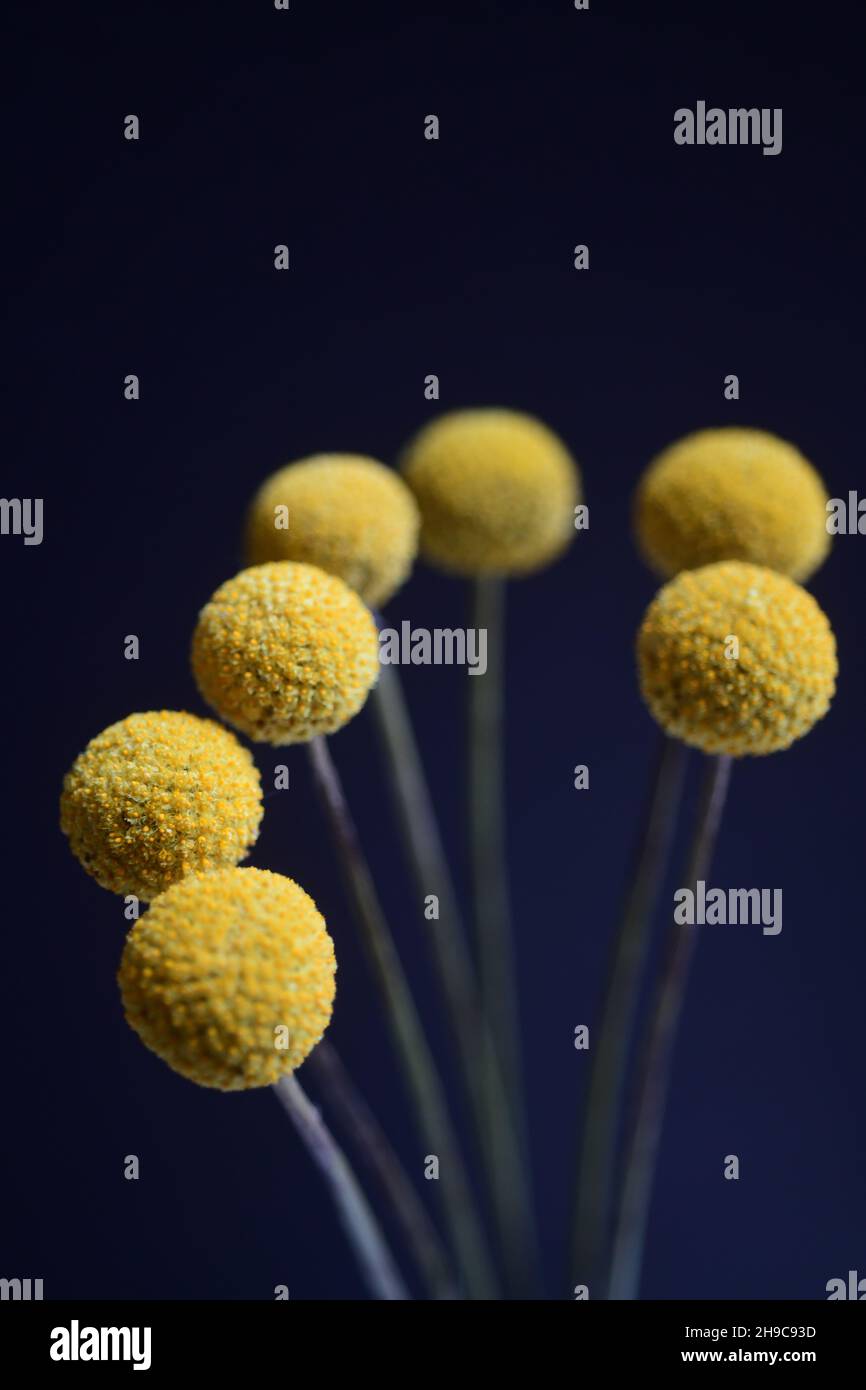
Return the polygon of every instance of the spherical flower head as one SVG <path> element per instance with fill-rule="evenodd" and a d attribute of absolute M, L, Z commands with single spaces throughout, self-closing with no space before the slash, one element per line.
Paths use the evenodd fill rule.
<path fill-rule="evenodd" d="M 679 574 L 660 590 L 647 612 L 639 632 L 637 650 L 641 692 L 650 712 L 666 733 L 710 754 L 761 755 L 787 748 L 825 715 L 834 693 L 837 668 L 835 640 L 827 618 L 811 595 L 790 579 L 766 568 L 731 560 Z"/>
<path fill-rule="evenodd" d="M 314 566 L 292 562 L 274 562 L 246 569 L 221 586 L 201 612 L 192 642 L 192 669 L 202 696 L 222 718 L 255 740 L 281 746 L 336 732 L 360 710 L 378 675 L 378 633 L 371 612 L 342 580 Z"/>
<path fill-rule="evenodd" d="M 354 455 L 322 454 L 287 465 L 266 480 L 253 499 L 247 519 L 246 550 L 249 565 L 286 560 L 307 562 L 341 578 L 372 608 L 385 604 L 407 578 L 417 553 L 419 524 L 417 503 L 401 478 L 393 470 L 370 458 Z"/>
<path fill-rule="evenodd" d="M 635 522 L 638 544 L 651 568 L 665 577 L 722 560 L 735 559 L 764 565 L 804 583 L 825 559 L 831 542 L 826 527 L 827 492 L 819 475 L 794 446 L 762 430 L 733 427 L 694 432 L 663 451 L 645 471 L 636 493 Z"/>
<path fill-rule="evenodd" d="M 177 1072 L 198 1084 L 227 1091 L 267 1086 L 299 1066 L 322 1037 L 332 1015 L 336 966 L 333 945 L 324 921 L 311 898 L 291 879 L 261 869 L 224 869 L 184 880 L 159 897 L 128 934 L 118 977 L 126 1019 L 145 1044 Z"/>
<path fill-rule="evenodd" d="M 237 864 L 255 843 L 262 816 L 261 778 L 248 750 L 227 730 L 211 720 L 174 710 L 133 714 L 105 729 L 88 744 L 65 777 L 61 799 L 61 826 L 77 859 L 100 885 L 112 891 L 149 900 L 191 872 Z"/>
<path fill-rule="evenodd" d="M 575 463 L 559 438 L 541 422 L 529 416 L 503 409 L 472 409 L 446 414 L 422 429 L 408 447 L 403 462 L 404 475 L 415 495 L 421 511 L 421 548 L 428 560 L 442 568 L 464 576 L 518 575 L 538 570 L 560 554 L 574 535 L 574 509 L 580 498 L 580 477 Z"/>

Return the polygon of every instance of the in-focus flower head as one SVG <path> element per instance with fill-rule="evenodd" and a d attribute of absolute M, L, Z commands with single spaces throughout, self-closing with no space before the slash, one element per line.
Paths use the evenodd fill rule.
<path fill-rule="evenodd" d="M 268 477 L 254 497 L 247 517 L 246 538 L 247 558 L 251 566 L 270 561 L 293 560 L 312 564 L 343 579 L 371 608 L 384 604 L 407 578 L 417 553 L 419 518 L 416 502 L 398 473 L 373 459 L 359 455 L 323 454 L 289 464 Z"/>
<path fill-rule="evenodd" d="M 577 467 L 561 440 L 549 428 L 535 418 L 509 410 L 488 408 L 456 411 L 442 416 L 422 429 L 408 447 L 401 466 L 421 510 L 421 549 L 428 560 L 444 569 L 467 576 L 524 574 L 538 569 L 558 557 L 574 536 L 574 508 L 580 500 L 580 479 Z"/>
<path fill-rule="evenodd" d="M 335 994 L 336 957 L 324 920 L 310 897 L 293 880 L 263 869 L 227 869 L 190 877 L 158 897 L 128 935 L 118 976 L 126 1018 L 145 1045 L 183 1076 L 199 1084 L 227 1091 L 267 1086 L 300 1065 L 321 1038 L 329 1022 Z"/>
<path fill-rule="evenodd" d="M 150 900 L 190 872 L 238 864 L 256 841 L 262 815 L 261 780 L 251 756 L 230 731 L 211 720 L 174 710 L 133 714 L 105 729 L 88 744 L 65 776 L 61 798 L 61 826 L 78 861 L 105 889 Z"/>
<path fill-rule="evenodd" d="M 201 611 L 192 642 L 192 669 L 202 696 L 221 717 L 253 739 L 277 745 L 301 742 L 337 731 L 361 709 L 379 671 L 377 630 L 372 616 L 354 591 L 338 578 L 308 563 L 274 562 L 246 569 L 222 585 Z"/>
<path fill-rule="evenodd" d="M 680 573 L 660 590 L 648 609 L 638 635 L 637 650 L 641 692 L 649 710 L 666 733 L 711 754 L 766 754 L 784 749 L 808 732 L 826 713 L 834 693 L 837 670 L 836 644 L 828 619 L 810 594 L 785 576 L 764 567 L 731 561 Z"/>
<path fill-rule="evenodd" d="M 794 446 L 769 433 L 755 429 L 730 427 L 697 431 L 666 448 L 647 468 L 637 489 L 634 513 L 638 545 L 651 567 L 663 577 L 731 558 L 764 565 L 804 583 L 825 559 L 831 542 L 826 528 L 826 490 L 819 475 Z"/>

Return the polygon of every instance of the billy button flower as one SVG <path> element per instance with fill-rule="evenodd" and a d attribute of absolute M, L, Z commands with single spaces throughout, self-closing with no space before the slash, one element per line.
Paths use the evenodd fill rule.
<path fill-rule="evenodd" d="M 222 585 L 200 612 L 192 643 L 192 670 L 203 698 L 226 721 L 256 741 L 279 745 L 301 742 L 338 730 L 360 710 L 379 672 L 376 622 L 356 594 L 341 580 L 308 563 L 274 562 L 246 569 Z"/>
<path fill-rule="evenodd" d="M 681 882 L 692 887 L 709 870 L 734 758 L 782 751 L 809 731 L 827 711 L 834 692 L 837 668 L 835 642 L 829 622 L 813 598 L 793 580 L 769 568 L 732 560 L 681 572 L 661 589 L 645 615 L 637 640 L 638 672 L 643 699 L 666 735 L 645 825 L 643 844 L 623 909 L 593 1062 L 586 1110 L 575 1223 L 574 1269 L 577 1277 L 599 1283 L 605 1273 L 606 1234 L 613 1197 L 614 1159 L 629 1045 L 632 1041 L 641 978 L 648 956 L 654 909 L 672 842 L 683 780 L 685 744 L 711 755 L 706 765 L 689 858 Z M 620 1196 L 609 1297 L 630 1298 L 636 1294 L 672 1045 L 695 939 L 692 929 L 672 928 L 666 963 L 640 1054 L 646 1061 Z"/>
<path fill-rule="evenodd" d="M 336 965 L 332 940 L 312 899 L 293 880 L 261 869 L 222 869 L 185 879 L 160 895 L 128 934 L 118 978 L 127 1020 L 146 1045 L 180 1074 L 201 1085 L 226 1091 L 270 1085 L 301 1064 L 322 1036 L 330 1020 L 335 993 Z M 277 1046 L 277 1028 L 285 1028 L 285 1047 Z"/>
<path fill-rule="evenodd" d="M 826 527 L 827 492 L 819 474 L 794 446 L 762 430 L 736 427 L 697 431 L 668 447 L 649 465 L 638 486 L 633 510 L 638 545 L 651 567 L 664 577 L 722 560 L 735 559 L 766 566 L 804 583 L 823 562 L 831 544 Z"/>
<path fill-rule="evenodd" d="M 283 467 L 264 482 L 253 499 L 246 521 L 246 554 L 251 564 L 277 560 L 306 561 L 342 578 L 371 608 L 386 604 L 408 575 L 418 550 L 419 510 L 415 498 L 400 475 L 374 459 L 352 454 L 320 454 Z M 423 902 L 430 883 L 437 883 L 441 907 L 439 931 L 426 933 L 459 1052 L 473 1117 L 480 1120 L 484 1107 L 484 1077 L 495 1062 L 479 1008 L 478 992 L 455 891 L 399 676 L 394 666 L 384 664 L 371 694 L 372 710 L 381 735 L 397 817 Z M 481 1126 L 491 1185 L 498 1208 L 513 1225 L 529 1208 L 526 1182 L 516 1198 L 519 1181 L 512 1172 L 517 1155 L 507 1121 L 507 1096 L 497 1074 L 495 1108 L 498 1124 L 495 1140 Z M 515 1261 L 524 1271 L 527 1263 L 521 1251 Z"/>
<path fill-rule="evenodd" d="M 65 776 L 60 804 L 61 827 L 76 858 L 103 888 L 149 900 L 189 873 L 238 864 L 256 841 L 262 816 L 261 779 L 250 754 L 229 731 L 213 721 L 175 710 L 133 714 L 105 729 L 88 744 Z"/>
<path fill-rule="evenodd" d="M 680 881 L 693 891 L 708 876 L 723 811 L 733 758 L 782 751 L 810 731 L 827 712 L 835 690 L 837 664 L 835 640 L 829 622 L 813 598 L 793 580 L 771 569 L 737 561 L 727 561 L 680 573 L 661 589 L 645 616 L 638 638 L 638 662 L 641 690 L 651 713 L 669 735 L 712 755 L 707 760 L 687 863 Z M 638 1295 L 643 1252 L 677 1030 L 698 935 L 693 926 L 671 923 L 662 969 L 639 1051 L 642 1065 L 623 1164 L 610 1266 L 609 1299 L 631 1299 Z"/>
<path fill-rule="evenodd" d="M 160 895 L 128 934 L 118 978 L 126 1019 L 145 1045 L 181 1076 L 201 1086 L 232 1092 L 272 1085 L 313 1161 L 323 1174 L 360 1265 L 375 1297 L 401 1301 L 409 1296 L 381 1230 L 350 1165 L 293 1074 L 320 1041 L 330 1021 L 335 994 L 336 955 L 324 921 L 311 898 L 293 880 L 261 869 L 223 869 L 187 878 Z"/>
<path fill-rule="evenodd" d="M 450 1229 L 471 1293 L 486 1298 L 494 1287 L 494 1276 L 442 1086 L 391 932 L 380 902 L 325 736 L 343 727 L 363 705 L 379 671 L 376 621 L 357 595 L 342 580 L 312 565 L 284 560 L 250 567 L 222 585 L 202 610 L 192 639 L 192 670 L 203 698 L 227 721 L 256 741 L 279 745 L 307 742 L 315 783 L 331 824 L 347 884 L 426 1141 L 449 1171 L 449 1182 L 442 1187 Z"/>
<path fill-rule="evenodd" d="M 811 595 L 791 580 L 764 567 L 730 561 L 682 573 L 662 588 L 647 612 L 638 636 L 638 658 L 641 692 L 652 715 L 668 734 L 708 753 L 739 756 L 771 753 L 785 748 L 809 731 L 826 712 L 834 693 L 837 667 L 835 640 L 827 618 Z"/>
<path fill-rule="evenodd" d="M 648 619 L 644 651 L 645 698 L 665 731 L 645 818 L 641 849 L 623 913 L 593 1066 L 586 1124 L 577 1263 L 588 1278 L 598 1271 L 616 1136 L 614 1109 L 621 1090 L 643 968 L 648 954 L 653 904 L 663 879 L 684 781 L 688 743 L 708 750 L 769 751 L 798 727 L 786 711 L 785 678 L 762 692 L 749 655 L 738 662 L 702 662 L 697 650 L 681 651 L 681 680 L 655 667 L 654 649 L 662 661 L 662 645 L 652 636 L 658 609 Z M 762 566 L 804 583 L 826 558 L 830 543 L 826 527 L 827 492 L 818 473 L 793 445 L 765 431 L 737 426 L 696 431 L 672 444 L 651 462 L 639 482 L 632 511 L 638 546 L 650 566 L 665 578 L 728 560 Z M 747 710 L 754 699 L 760 710 L 750 731 Z M 697 630 L 693 639 L 705 655 L 705 634 Z M 772 638 L 769 632 L 759 639 L 758 656 Z M 679 589 L 658 603 L 676 603 Z"/>
<path fill-rule="evenodd" d="M 421 511 L 421 551 L 431 563 L 464 576 L 524 574 L 539 569 L 557 557 L 574 537 L 574 507 L 580 500 L 580 480 L 577 467 L 561 440 L 538 419 L 510 410 L 490 408 L 453 411 L 425 426 L 407 447 L 401 466 Z"/>
<path fill-rule="evenodd" d="M 283 560 L 307 562 L 341 578 L 372 608 L 386 603 L 407 578 L 417 554 L 419 523 L 418 506 L 403 480 L 392 469 L 373 459 L 355 454 L 321 454 L 285 466 L 266 479 L 252 500 L 246 523 L 246 554 L 250 565 Z"/>
<path fill-rule="evenodd" d="M 505 580 L 538 571 L 561 556 L 575 535 L 576 505 L 581 502 L 581 478 L 575 462 L 562 440 L 538 419 L 506 408 L 481 408 L 449 412 L 423 427 L 403 452 L 402 470 L 421 511 L 421 552 L 432 565 L 467 578 L 471 584 L 471 625 L 487 633 L 488 667 L 484 677 L 468 680 L 469 771 L 468 792 L 475 927 L 482 1001 L 505 1073 L 511 1080 L 511 1101 L 524 1155 L 527 1149 L 525 1117 L 521 1115 L 522 1069 L 505 840 L 503 749 L 504 711 Z M 524 1231 L 506 1236 L 513 1287 L 523 1293 L 534 1260 L 534 1238 L 524 1219 Z M 488 1132 L 485 1148 L 503 1150 L 503 1139 L 494 1131 L 503 1108 L 490 1082 L 484 1111 Z M 506 1200 L 511 1222 L 529 1212 L 528 1203 L 513 1195 Z"/>

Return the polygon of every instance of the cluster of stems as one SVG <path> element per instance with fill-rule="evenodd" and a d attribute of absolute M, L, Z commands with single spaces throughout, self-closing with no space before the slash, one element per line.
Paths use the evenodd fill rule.
<path fill-rule="evenodd" d="M 406 1170 L 330 1043 L 321 1042 L 307 1063 L 321 1096 L 348 1137 L 399 1228 L 422 1295 L 433 1299 L 543 1297 L 522 1095 L 519 1017 L 508 889 L 503 744 L 504 694 L 504 582 L 485 578 L 474 583 L 472 622 L 487 631 L 488 669 L 483 677 L 468 682 L 469 785 L 468 800 L 475 928 L 474 954 L 470 948 L 417 743 L 396 670 L 385 665 L 371 699 L 400 830 L 420 901 L 435 893 L 440 914 L 427 938 L 475 1136 L 475 1157 L 490 1210 L 485 1212 L 455 1127 L 440 1066 L 433 1055 L 330 750 L 322 737 L 308 744 L 312 776 L 325 813 L 423 1142 L 439 1163 L 439 1190 L 448 1243 L 443 1242 Z M 629 890 L 624 901 L 595 1046 L 583 1121 L 566 1297 L 577 1283 L 605 1298 L 636 1298 L 675 1039 L 696 935 L 672 924 L 661 976 L 648 1013 L 630 1119 L 620 1140 L 627 1099 L 628 1062 L 658 896 L 670 854 L 684 782 L 686 749 L 665 738 L 661 747 Z M 375 1298 L 397 1300 L 412 1297 L 354 1170 L 293 1076 L 274 1088 L 326 1180 L 370 1291 Z M 726 794 L 731 759 L 709 758 L 683 881 L 692 885 L 708 871 Z"/>

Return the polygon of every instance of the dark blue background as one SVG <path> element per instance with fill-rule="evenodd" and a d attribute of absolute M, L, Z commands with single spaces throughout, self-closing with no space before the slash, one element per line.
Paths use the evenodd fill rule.
<path fill-rule="evenodd" d="M 856 4 L 604 4 L 356 4 L 297 0 L 282 14 L 267 1 L 7 6 L 4 130 L 11 358 L 4 375 L 5 495 L 45 497 L 43 546 L 2 537 L 6 796 L 2 1275 L 44 1278 L 46 1297 L 270 1298 L 280 1282 L 298 1299 L 364 1296 L 325 1192 L 268 1092 L 226 1096 L 189 1086 L 146 1052 L 124 1023 L 114 980 L 125 928 L 121 901 L 100 890 L 71 858 L 56 823 L 61 775 L 89 737 L 133 709 L 201 707 L 186 662 L 196 610 L 239 564 L 238 529 L 251 490 L 277 464 L 315 450 L 357 450 L 389 459 L 434 409 L 493 402 L 537 412 L 567 439 L 583 469 L 592 525 L 560 565 L 510 588 L 508 807 L 535 1163 L 551 1296 L 569 1297 L 564 1261 L 575 1130 L 589 1059 L 571 1046 L 575 1024 L 592 1022 L 656 737 L 636 692 L 632 636 L 656 585 L 634 553 L 628 503 L 640 470 L 656 449 L 695 426 L 741 422 L 770 428 L 799 443 L 838 496 L 863 487 L 861 27 Z M 866 538 L 842 536 L 812 586 L 838 633 L 841 683 L 828 719 L 790 752 L 737 766 L 713 879 L 725 885 L 784 887 L 785 924 L 777 939 L 749 929 L 705 929 L 684 1018 L 649 1237 L 645 1296 L 822 1298 L 827 1279 L 866 1267 L 863 1064 L 863 572 Z M 273 796 L 253 863 L 294 874 L 320 902 L 336 937 L 341 973 L 332 1036 L 430 1198 L 407 1109 L 299 749 L 289 750 L 292 790 Z M 394 924 L 443 1059 L 420 919 L 383 794 L 368 711 L 334 742 Z M 466 677 L 456 668 L 410 668 L 404 674 L 452 852 L 464 879 L 460 722 Z M 676 148 L 673 109 L 697 102 L 784 107 L 784 150 Z M 427 627 L 461 622 L 464 587 L 420 567 L 389 613 Z M 572 270 L 574 243 L 590 244 L 590 273 Z M 423 401 L 423 378 L 441 375 L 440 406 Z M 590 764 L 591 791 L 572 790 L 574 763 Z M 126 373 L 141 375 L 141 402 L 122 400 Z M 741 1155 L 741 1181 L 722 1180 L 725 1154 Z M 273 271 L 273 246 L 290 245 L 291 272 Z M 722 400 L 726 373 L 740 375 L 741 402 Z M 128 112 L 143 122 L 139 144 L 121 138 Z M 123 1156 L 140 1155 L 141 1181 L 123 1180 Z M 125 634 L 141 636 L 141 661 L 123 660 Z M 441 117 L 439 143 L 422 139 L 428 112 Z M 282 754 L 256 751 L 266 779 Z"/>

